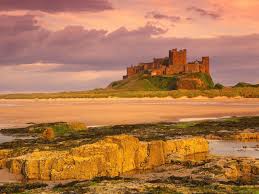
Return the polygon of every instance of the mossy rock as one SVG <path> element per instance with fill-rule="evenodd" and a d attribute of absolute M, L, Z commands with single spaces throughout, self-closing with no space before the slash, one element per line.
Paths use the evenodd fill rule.
<path fill-rule="evenodd" d="M 53 129 L 52 128 L 49 128 L 45 129 L 42 135 L 43 138 L 47 140 L 53 140 L 55 137 L 55 133 Z"/>
<path fill-rule="evenodd" d="M 33 125 L 28 127 L 27 130 L 28 133 L 34 133 L 38 134 L 41 133 L 45 139 L 51 140 L 49 139 L 53 139 L 55 138 L 51 136 L 62 136 L 68 134 L 75 133 L 86 130 L 87 128 L 88 127 L 84 124 L 86 123 L 78 122 L 68 122 L 70 123 L 62 122 L 56 122 L 58 123 L 53 123 L 39 124 Z"/>

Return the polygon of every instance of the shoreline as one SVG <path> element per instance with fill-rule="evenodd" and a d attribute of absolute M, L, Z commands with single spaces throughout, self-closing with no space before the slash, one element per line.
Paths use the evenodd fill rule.
<path fill-rule="evenodd" d="M 148 143 L 151 145 L 156 145 L 155 142 L 161 141 L 165 142 L 164 146 L 171 148 L 172 145 L 176 146 L 181 144 L 175 144 L 175 141 L 182 141 L 186 145 L 173 150 L 177 150 L 181 153 L 186 153 L 179 164 L 180 158 L 176 158 L 177 164 L 173 163 L 164 163 L 157 165 L 157 168 L 163 168 L 169 165 L 178 165 L 182 164 L 185 169 L 189 169 L 189 165 L 192 164 L 192 168 L 197 168 L 196 162 L 200 162 L 206 161 L 202 166 L 208 163 L 215 165 L 219 161 L 223 161 L 228 166 L 230 162 L 237 161 L 240 166 L 240 158 L 245 165 L 247 160 L 255 162 L 259 157 L 257 148 L 258 142 L 257 136 L 251 136 L 248 138 L 256 137 L 249 142 L 235 137 L 239 134 L 245 133 L 248 135 L 242 137 L 246 140 L 249 134 L 257 133 L 256 129 L 258 125 L 258 117 L 256 118 L 245 118 L 225 120 L 224 122 L 218 121 L 212 122 L 201 121 L 194 124 L 190 123 L 186 125 L 180 125 L 176 123 L 167 124 L 165 123 L 159 123 L 152 125 L 143 125 L 121 126 L 123 130 L 117 130 L 116 126 L 107 128 L 92 129 L 81 131 L 81 137 L 72 135 L 67 131 L 63 134 L 57 134 L 57 137 L 60 137 L 59 141 L 49 141 L 46 147 L 46 141 L 43 141 L 39 138 L 32 142 L 25 139 L 24 149 L 33 145 L 35 151 L 26 153 L 16 156 L 8 155 L 7 160 L 13 160 L 19 162 L 24 160 L 29 161 L 33 158 L 33 161 L 46 161 L 50 162 L 53 160 L 48 156 L 57 157 L 66 157 L 65 153 L 84 153 L 82 151 L 85 145 L 97 145 L 98 141 L 103 141 L 103 137 L 112 137 L 117 138 L 115 142 L 122 137 L 123 142 L 130 142 L 132 145 L 131 138 L 137 138 L 137 141 Z M 4 166 L 7 167 L 0 171 L 1 176 L 0 185 L 9 182 L 24 184 L 19 181 L 20 176 L 8 173 L 7 168 L 12 172 L 13 167 Z M 68 174 L 67 178 L 44 180 L 40 178 L 37 179 L 38 182 L 45 183 L 49 185 L 69 182 L 74 181 L 73 176 Z M 198 150 L 200 145 L 207 147 L 205 151 L 201 151 L 196 153 L 188 152 L 188 155 L 185 150 L 193 150 L 185 148 L 185 146 L 198 146 L 194 150 Z M 34 137 L 41 137 L 38 126 L 28 131 L 22 131 L 23 135 L 39 134 Z M 133 169 L 125 172 L 130 174 L 124 176 L 139 176 L 137 172 Z M 9 149 L 16 145 L 11 142 L 5 145 L 4 149 Z M 55 130 L 55 124 L 47 124 Z M 239 129 L 233 129 L 236 125 L 238 121 Z M 253 168 L 258 163 L 250 163 Z M 34 178 L 31 178 L 28 183 L 33 183 Z M 23 170 L 27 167 L 22 167 L 21 172 L 29 172 Z M 156 167 L 148 170 L 150 171 L 156 171 Z M 80 155 L 80 159 L 88 156 Z M 155 137 L 154 134 L 159 134 L 159 138 Z M 188 161 L 188 168 L 184 165 Z M 62 146 L 56 149 L 57 144 Z M 14 131 L 13 135 L 20 132 Z M 32 163 L 31 169 L 35 168 Z M 95 134 L 99 136 L 96 140 Z M 27 175 L 34 177 L 34 174 Z M 195 163 L 189 163 L 190 161 L 194 161 Z M 225 171 L 221 172 L 224 176 Z M 69 152 L 70 149 L 75 151 Z M 109 144 L 112 140 L 108 140 Z M 160 150 L 168 150 L 164 148 Z M 181 148 L 184 152 L 180 152 Z M 77 134 L 77 131 L 72 132 Z M 102 133 L 97 132 L 102 130 Z M 158 145 L 157 149 L 161 148 Z M 145 171 L 145 176 L 148 171 Z M 130 173 L 135 172 L 134 175 Z M 247 127 L 250 129 L 248 132 Z M 69 142 L 67 145 L 65 142 Z M 74 152 L 77 150 L 80 152 Z M 37 173 L 38 171 L 32 171 Z M 44 125 L 43 127 L 48 127 Z M 83 144 L 78 144 L 80 142 Z"/>
<path fill-rule="evenodd" d="M 154 98 L 176 98 L 174 99 L 181 98 L 209 98 L 207 99 L 214 98 L 222 98 L 224 99 L 229 98 L 233 99 L 240 98 L 259 98 L 259 87 L 239 87 L 229 88 L 227 87 L 222 89 L 192 90 L 115 90 L 99 89 L 87 91 L 74 91 L 46 93 L 16 93 L 0 94 L 0 99 L 50 99 L 83 98 L 95 99 L 98 98 L 143 98 L 147 97 Z"/>
<path fill-rule="evenodd" d="M 224 96 L 210 97 L 202 96 L 190 97 L 184 96 L 177 98 L 175 98 L 171 96 L 166 96 L 168 97 L 107 97 L 101 98 L 95 97 L 91 98 L 85 97 L 79 98 L 81 97 L 75 98 L 77 97 L 69 98 L 65 98 L 67 97 L 61 98 L 12 98 L 0 98 L 0 102 L 13 101 L 71 101 L 76 100 L 80 101 L 101 100 L 145 100 L 255 100 L 259 102 L 259 98 L 247 98 L 239 96 L 233 97 Z"/>
<path fill-rule="evenodd" d="M 124 98 L 80 99 L 71 98 L 69 99 L 44 99 L 0 100 L 0 125 L 19 125 L 29 123 L 43 123 L 58 122 L 62 121 L 67 122 L 71 122 L 75 121 L 84 122 L 87 126 L 100 125 L 111 125 L 128 124 L 166 122 L 172 122 L 179 121 L 179 119 L 188 119 L 213 118 L 237 116 L 254 116 L 259 115 L 259 99 L 246 99 L 242 98 L 238 99 L 224 99 L 220 98 L 212 99 L 197 98 L 193 99 L 156 98 Z"/>

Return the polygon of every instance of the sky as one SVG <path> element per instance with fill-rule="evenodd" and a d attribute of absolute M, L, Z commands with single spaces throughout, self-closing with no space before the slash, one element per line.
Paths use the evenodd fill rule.
<path fill-rule="evenodd" d="M 0 92 L 38 92 L 84 90 L 105 87 L 112 81 L 121 79 L 126 73 L 126 67 L 141 62 L 149 62 L 155 57 L 164 57 L 168 55 L 168 50 L 175 48 L 187 48 L 188 60 L 198 59 L 202 56 L 211 56 L 211 71 L 214 81 L 227 85 L 232 85 L 241 81 L 255 83 L 259 83 L 259 0 L 133 0 L 18 0 L 0 0 Z"/>

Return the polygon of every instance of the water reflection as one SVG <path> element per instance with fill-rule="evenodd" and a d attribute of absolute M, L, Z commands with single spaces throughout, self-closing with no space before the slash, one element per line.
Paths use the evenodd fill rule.
<path fill-rule="evenodd" d="M 2 143 L 11 142 L 15 140 L 16 139 L 18 139 L 16 137 L 12 136 L 10 136 L 4 135 L 0 133 L 0 145 Z"/>
<path fill-rule="evenodd" d="M 15 136 L 5 135 L 0 133 L 0 144 L 8 142 L 11 142 L 15 140 L 24 140 L 29 139 L 33 139 L 36 137 L 28 136 Z"/>
<path fill-rule="evenodd" d="M 245 142 L 241 141 L 235 141 L 217 140 L 209 140 L 209 145 L 210 153 L 215 155 L 241 157 L 251 157 L 259 159 L 259 147 L 258 149 L 259 142 L 253 141 L 252 142 L 250 141 Z"/>

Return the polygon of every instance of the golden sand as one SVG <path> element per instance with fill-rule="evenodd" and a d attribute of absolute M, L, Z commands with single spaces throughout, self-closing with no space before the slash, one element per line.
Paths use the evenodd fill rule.
<path fill-rule="evenodd" d="M 86 123 L 88 126 L 97 125 L 130 124 L 135 123 L 147 123 L 165 121 L 176 121 L 180 119 L 197 118 L 210 118 L 232 116 L 259 115 L 259 99 L 245 99 L 241 98 L 237 99 L 222 98 L 210 99 L 200 98 L 190 99 L 180 98 L 182 99 L 164 98 L 133 98 L 129 99 L 113 98 L 105 99 L 68 99 L 30 100 L 0 100 L 0 122 L 1 126 L 9 126 L 23 124 L 31 122 L 40 123 L 44 122 L 67 121 L 80 121 Z"/>

